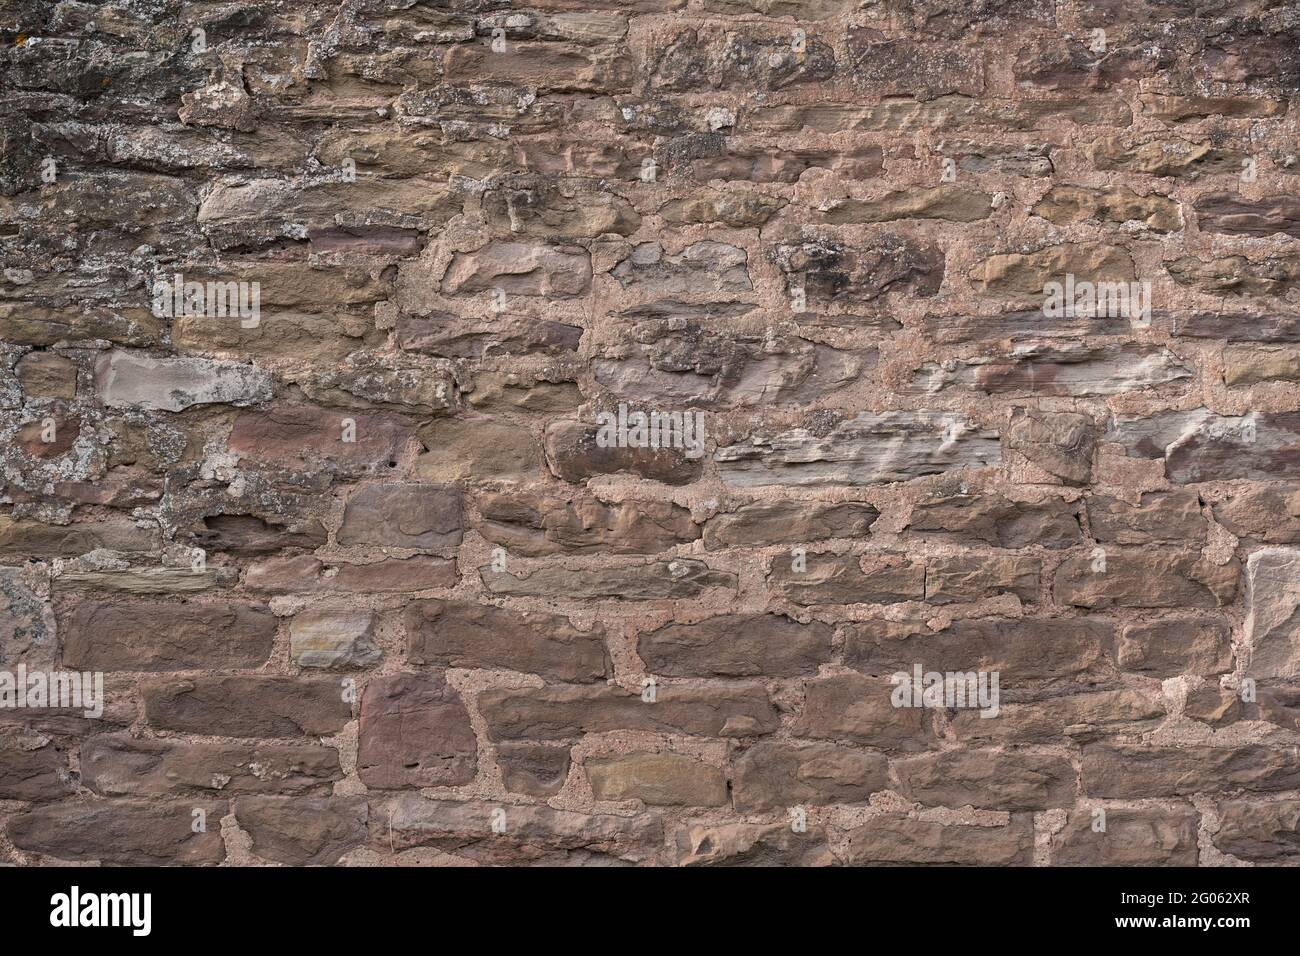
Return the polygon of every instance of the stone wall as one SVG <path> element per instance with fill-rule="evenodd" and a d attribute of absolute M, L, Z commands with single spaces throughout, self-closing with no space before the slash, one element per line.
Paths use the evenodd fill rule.
<path fill-rule="evenodd" d="M 1280 864 L 1300 861 L 1300 102 L 1300 10 L 1278 0 L 268 0 L 232 2 L 13 0 L 0 11 L 0 256 L 0 682 L 12 706 L 0 707 L 0 862 L 215 863 L 1034 864 Z M 947 697 L 897 707 L 917 670 L 998 680 L 995 708 Z M 32 674 L 103 675 L 103 712 L 38 695 Z M 647 447 L 638 412 L 669 423 Z M 1112 299 L 1089 311 L 1087 284 L 1105 283 Z M 1070 290 L 1069 309 L 1048 302 L 1052 282 Z"/>

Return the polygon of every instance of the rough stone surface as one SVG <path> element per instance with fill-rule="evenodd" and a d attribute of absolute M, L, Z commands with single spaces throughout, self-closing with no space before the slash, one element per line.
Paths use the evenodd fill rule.
<path fill-rule="evenodd" d="M 343 866 L 1296 865 L 1300 667 L 1300 29 L 1293 0 L 280 0 L 9 0 L 0 23 L 0 864 Z M 66 691 L 80 674 L 103 676 L 102 715 Z M 19 674 L 35 675 L 22 706 L 8 706 Z M 189 830 L 194 808 L 209 808 L 206 834 Z"/>

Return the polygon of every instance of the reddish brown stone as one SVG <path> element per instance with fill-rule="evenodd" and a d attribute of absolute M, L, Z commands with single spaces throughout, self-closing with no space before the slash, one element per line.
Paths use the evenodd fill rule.
<path fill-rule="evenodd" d="M 468 783 L 474 778 L 477 761 L 477 744 L 464 703 L 439 674 L 401 674 L 374 679 L 367 684 L 361 703 L 358 774 L 368 786 L 380 789 L 395 789 L 405 787 L 453 786 Z"/>

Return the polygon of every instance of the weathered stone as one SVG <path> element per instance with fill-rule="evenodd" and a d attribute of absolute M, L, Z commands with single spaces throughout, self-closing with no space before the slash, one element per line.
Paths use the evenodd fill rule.
<path fill-rule="evenodd" d="M 264 744 L 249 746 L 212 743 L 195 743 L 107 734 L 93 737 L 82 745 L 80 757 L 82 783 L 94 792 L 107 796 L 152 797 L 188 791 L 236 793 L 304 793 L 323 789 L 343 777 L 336 749 L 312 744 Z"/>
<path fill-rule="evenodd" d="M 1132 112 L 1127 105 L 1113 99 L 1092 99 L 1074 96 L 1060 98 L 1013 101 L 996 101 L 959 95 L 944 95 L 928 101 L 919 101 L 910 97 L 886 97 L 876 104 L 821 102 L 804 105 L 758 106 L 748 116 L 751 126 L 764 131 L 798 131 L 806 129 L 818 132 L 869 131 L 909 132 L 919 130 L 947 131 L 992 126 L 1008 130 L 1032 130 L 1055 128 L 1060 122 L 1126 128 L 1132 123 Z"/>
<path fill-rule="evenodd" d="M 55 352 L 32 352 L 23 357 L 16 365 L 15 370 L 24 394 L 30 398 L 47 399 L 71 399 L 75 397 L 77 380 L 77 365 Z"/>
<path fill-rule="evenodd" d="M 1202 175 L 1240 171 L 1242 154 L 1216 146 L 1212 141 L 1192 141 L 1177 137 L 1159 136 L 1139 142 L 1127 141 L 1123 135 L 1115 134 L 1097 139 L 1087 146 L 1086 153 L 1091 163 L 1100 170 L 1121 170 L 1157 176 L 1194 179 Z"/>
<path fill-rule="evenodd" d="M 35 559 L 80 556 L 99 549 L 136 553 L 154 552 L 160 549 L 160 537 L 157 527 L 140 526 L 130 520 L 110 519 L 65 525 L 53 525 L 38 521 L 0 516 L 0 557 Z"/>
<path fill-rule="evenodd" d="M 416 459 L 415 473 L 419 478 L 441 482 L 500 480 L 529 480 L 540 476 L 543 466 L 542 451 L 531 430 L 510 422 L 471 418 L 431 421 L 421 427 L 418 434 L 427 451 Z"/>
<path fill-rule="evenodd" d="M 576 247 L 552 247 L 514 242 L 499 241 L 491 243 L 472 253 L 457 253 L 449 263 L 441 283 L 442 291 L 449 295 L 465 292 L 479 292 L 500 288 L 508 295 L 558 297 L 581 296 L 589 288 L 592 274 L 590 256 L 586 251 Z"/>
<path fill-rule="evenodd" d="M 726 296 L 751 291 L 753 287 L 747 266 L 748 258 L 745 250 L 736 246 L 710 240 L 702 240 L 686 247 L 678 254 L 667 254 L 659 242 L 648 242 L 637 245 L 610 273 L 624 289 L 661 296 Z"/>
<path fill-rule="evenodd" d="M 1180 806 L 1170 810 L 1163 808 L 1156 810 L 1105 807 L 1104 829 L 1097 829 L 1094 808 L 1072 810 L 1063 829 L 1052 837 L 1052 865 L 1080 866 L 1196 866 L 1199 855 L 1197 836 L 1199 815 L 1191 806 Z"/>
<path fill-rule="evenodd" d="M 243 364 L 184 358 L 155 358 L 116 350 L 101 357 L 95 365 L 96 388 L 101 401 L 109 407 L 125 407 L 178 412 L 194 405 L 228 403 L 242 406 L 265 401 L 271 397 L 270 377 L 262 370 Z"/>
<path fill-rule="evenodd" d="M 871 200 L 834 200 L 813 211 L 818 222 L 834 225 L 851 225 L 917 219 L 936 219 L 954 222 L 971 222 L 987 218 L 992 211 L 991 199 L 988 195 L 952 186 L 941 186 L 920 189 L 895 190 Z"/>
<path fill-rule="evenodd" d="M 525 743 L 498 743 L 495 748 L 504 786 L 511 792 L 542 798 L 554 796 L 564 787 L 571 763 L 570 747 Z"/>
<path fill-rule="evenodd" d="M 312 550 L 326 543 L 327 534 L 321 520 L 313 518 L 287 523 L 266 520 L 253 514 L 220 514 L 204 517 L 202 530 L 195 534 L 196 543 L 208 551 L 247 556 L 271 554 L 281 551 Z"/>
<path fill-rule="evenodd" d="M 325 668 L 365 667 L 378 662 L 383 654 L 374 643 L 375 613 L 368 610 L 305 610 L 295 615 L 290 622 L 290 660 L 301 667 Z"/>
<path fill-rule="evenodd" d="M 330 735 L 339 731 L 351 718 L 351 707 L 336 682 L 277 677 L 202 676 L 147 684 L 142 690 L 146 719 L 155 728 L 190 733 L 240 737 L 277 738 Z"/>
<path fill-rule="evenodd" d="M 963 673 L 971 671 L 999 672 L 1017 687 L 1061 683 L 1093 683 L 1116 675 L 1112 655 L 1115 628 L 1108 622 L 1092 619 L 989 619 L 959 620 L 937 633 L 928 633 L 923 627 L 884 621 L 869 621 L 845 626 L 845 663 L 866 673 L 883 676 L 899 672 L 911 673 L 914 663 L 921 662 L 926 670 Z"/>
<path fill-rule="evenodd" d="M 888 762 L 883 755 L 853 748 L 821 743 L 796 744 L 780 741 L 761 741 L 749 749 L 735 762 L 733 783 L 735 804 L 738 811 L 748 813 L 796 806 L 866 802 L 873 793 L 888 788 Z"/>
<path fill-rule="evenodd" d="M 309 234 L 318 246 L 320 237 L 345 235 L 334 230 L 340 208 L 347 208 L 361 225 L 371 218 L 380 220 L 391 232 L 393 226 L 404 226 L 417 241 L 373 251 L 411 254 L 420 252 L 421 244 L 414 230 L 429 231 L 443 225 L 461 210 L 463 199 L 445 183 L 423 178 L 394 180 L 358 176 L 352 181 L 256 179 L 246 181 L 241 178 L 218 182 L 205 198 L 198 211 L 197 222 L 218 249 L 239 248 L 286 239 L 300 239 Z"/>
<path fill-rule="evenodd" d="M 826 169 L 845 179 L 867 179 L 879 173 L 883 165 L 883 150 L 879 147 L 865 147 L 855 150 L 776 149 L 754 146 L 731 149 L 721 156 L 701 157 L 691 163 L 691 176 L 700 181 L 718 180 L 789 183 L 797 182 L 808 169 Z"/>
<path fill-rule="evenodd" d="M 927 560 L 925 566 L 925 601 L 938 604 L 966 600 L 975 600 L 1005 593 L 1014 594 L 1024 602 L 1037 602 L 1042 561 L 1032 556 L 967 553 L 934 557 Z"/>
<path fill-rule="evenodd" d="M 241 461 L 263 468 L 285 468 L 296 471 L 310 471 L 323 468 L 384 473 L 395 462 L 413 434 L 411 422 L 395 414 L 354 410 L 332 410 L 309 406 L 280 405 L 270 410 L 245 413 L 236 418 L 231 430 L 228 447 Z"/>
<path fill-rule="evenodd" d="M 639 800 L 648 805 L 721 806 L 729 800 L 725 777 L 720 769 L 693 758 L 669 752 L 641 752 L 605 758 L 590 757 L 583 763 L 596 800 Z"/>
<path fill-rule="evenodd" d="M 0 568 L 0 666 L 12 671 L 19 661 L 33 668 L 54 663 L 58 650 L 56 639 L 57 628 L 55 616 L 49 604 L 34 592 L 21 570 L 16 568 Z"/>
<path fill-rule="evenodd" d="M 798 834 L 786 823 L 763 824 L 728 823 L 719 825 L 697 825 L 678 833 L 679 866 L 723 867 L 742 866 L 831 866 L 836 862 L 825 843 L 825 834 L 820 828 L 810 827 Z"/>
<path fill-rule="evenodd" d="M 1142 549 L 1100 548 L 1092 552 L 1068 559 L 1057 569 L 1053 586 L 1053 598 L 1059 604 L 1093 608 L 1121 607 L 1168 608 L 1224 606 L 1234 601 L 1241 566 L 1235 558 L 1223 565 L 1216 565 L 1193 551 L 1150 548 Z"/>
<path fill-rule="evenodd" d="M 597 443 L 598 425 L 574 421 L 558 421 L 550 424 L 545 433 L 546 454 L 552 473 L 566 481 L 579 482 L 602 475 L 628 473 L 647 479 L 674 485 L 686 484 L 698 477 L 702 470 L 701 459 L 688 457 L 685 449 L 676 448 L 602 447 Z"/>
<path fill-rule="evenodd" d="M 1241 859 L 1264 865 L 1289 865 L 1300 855 L 1300 800 L 1289 799 L 1273 802 L 1256 802 L 1245 800 L 1227 800 L 1218 805 L 1220 827 L 1213 839 L 1214 845 L 1220 850 Z"/>
<path fill-rule="evenodd" d="M 1089 220 L 1122 224 L 1135 221 L 1156 232 L 1170 232 L 1182 229 L 1183 221 L 1180 205 L 1175 201 L 1160 195 L 1140 195 L 1125 187 L 1108 187 L 1097 189 L 1066 185 L 1055 185 L 1033 208 L 1032 213 L 1058 225 L 1066 225 Z"/>
<path fill-rule="evenodd" d="M 550 859 L 552 854 L 577 863 L 598 862 L 608 858 L 643 861 L 663 842 L 663 822 L 657 815 L 643 814 L 633 817 L 556 810 L 544 805 L 514 805 L 507 808 L 487 802 L 434 800 L 413 793 L 400 795 L 371 813 L 372 838 L 378 846 L 401 849 L 416 846 L 432 846 L 487 863 L 508 863 Z M 493 831 L 494 812 L 498 821 L 500 812 L 505 812 L 505 833 Z"/>
<path fill-rule="evenodd" d="M 889 681 L 846 674 L 810 680 L 806 686 L 806 697 L 802 714 L 796 724 L 796 733 L 801 736 L 823 739 L 846 740 L 886 750 L 917 751 L 932 748 L 935 744 L 931 714 L 923 708 L 895 708 L 891 701 L 893 686 Z"/>
<path fill-rule="evenodd" d="M 453 359 L 478 360 L 508 355 L 544 354 L 559 355 L 576 351 L 584 330 L 579 326 L 525 316 L 506 316 L 488 321 L 462 320 L 451 314 L 443 313 L 425 318 L 404 314 L 397 320 L 396 337 L 398 346 L 405 351 Z"/>
<path fill-rule="evenodd" d="M 671 624 L 641 635 L 637 645 L 638 653 L 650 672 L 663 676 L 788 677 L 816 673 L 818 666 L 830 661 L 832 628 L 820 623 L 802 624 L 776 614 L 737 614 L 712 617 L 695 624 Z"/>
<path fill-rule="evenodd" d="M 18 848 L 78 863 L 97 861 L 103 864 L 129 866 L 166 865 L 214 865 L 223 861 L 226 855 L 219 822 L 229 810 L 226 802 L 186 800 L 177 802 L 121 801 L 75 801 L 35 808 L 10 818 L 6 835 Z M 207 825 L 203 831 L 194 831 L 195 811 L 202 811 Z"/>
<path fill-rule="evenodd" d="M 713 570 L 701 561 L 676 559 L 669 561 L 660 560 L 647 564 L 577 570 L 551 565 L 520 575 L 485 567 L 479 568 L 479 575 L 488 589 L 497 594 L 523 596 L 543 596 L 573 601 L 609 599 L 628 600 L 675 600 L 696 597 L 713 588 L 736 590 L 738 578 L 733 573 Z"/>
<path fill-rule="evenodd" d="M 1117 645 L 1117 661 L 1121 669 L 1160 678 L 1166 678 L 1186 674 L 1209 676 L 1225 673 L 1232 669 L 1231 633 L 1227 622 L 1220 618 L 1180 618 L 1150 622 L 1137 622 L 1126 625 L 1121 631 Z"/>
<path fill-rule="evenodd" d="M 1199 496 L 1193 491 L 1177 490 L 1169 492 L 1150 492 L 1143 494 L 1136 505 L 1119 498 L 1093 496 L 1088 499 L 1087 508 L 1089 527 L 1093 538 L 1100 542 L 1124 545 L 1137 545 L 1166 541 L 1195 543 L 1205 541 L 1208 525 L 1202 515 Z"/>
<path fill-rule="evenodd" d="M 465 707 L 456 691 L 448 686 L 441 674 L 399 674 L 372 679 L 366 686 L 360 705 L 360 731 L 357 761 L 358 775 L 367 786 L 379 789 L 395 789 L 405 787 L 457 786 L 474 779 L 477 765 L 477 742 Z"/>
<path fill-rule="evenodd" d="M 1206 294 L 1218 296 L 1283 296 L 1290 290 L 1300 286 L 1300 256 L 1274 255 L 1255 260 L 1238 255 L 1204 260 L 1191 256 L 1185 256 L 1165 262 L 1165 267 L 1175 282 Z"/>
<path fill-rule="evenodd" d="M 908 292 L 922 298 L 934 297 L 943 282 L 945 271 L 945 255 L 940 247 L 924 241 L 884 233 L 863 249 L 851 248 L 836 239 L 777 244 L 775 251 L 776 263 L 786 277 L 787 289 L 793 297 L 799 290 L 810 307 L 819 310 L 870 303 L 889 292 Z"/>
<path fill-rule="evenodd" d="M 1116 394 L 1160 385 L 1192 377 L 1194 370 L 1165 348 L 1144 346 L 1056 347 L 1041 345 L 1023 345 L 1006 354 L 924 364 L 914 374 L 910 390 L 921 394 L 933 395 L 954 387 L 963 387 L 990 394 L 1083 396 Z"/>
<path fill-rule="evenodd" d="M 1229 346 L 1224 349 L 1224 383 L 1229 386 L 1246 385 L 1270 381 L 1300 381 L 1300 347 L 1283 345 L 1271 346 Z"/>
<path fill-rule="evenodd" d="M 1077 282 L 1132 282 L 1135 278 L 1133 261 L 1126 251 L 1117 246 L 1097 244 L 1063 244 L 1046 247 L 1031 253 L 1003 253 L 988 257 L 971 270 L 970 279 L 981 294 L 1018 297 L 1042 294 L 1047 282 L 1063 282 L 1067 274 L 1075 275 Z"/>
<path fill-rule="evenodd" d="M 610 674 L 604 628 L 599 625 L 585 631 L 574 627 L 566 617 L 538 612 L 520 613 L 492 606 L 455 601 L 425 600 L 409 603 L 403 616 L 407 639 L 407 658 L 414 664 L 476 669 L 481 668 L 520 671 L 566 682 L 600 681 Z"/>
<path fill-rule="evenodd" d="M 1253 542 L 1276 544 L 1300 543 L 1300 486 L 1292 485 L 1275 486 L 1250 486 L 1235 488 L 1227 499 L 1213 504 L 1214 520 L 1240 538 Z"/>
<path fill-rule="evenodd" d="M 1246 566 L 1247 612 L 1244 630 L 1246 640 L 1251 650 L 1248 674 L 1258 679 L 1292 679 L 1300 676 L 1300 549 L 1284 548 L 1267 548 L 1251 553 Z"/>
<path fill-rule="evenodd" d="M 444 81 L 454 84 L 491 82 L 525 86 L 544 91 L 623 91 L 631 89 L 635 73 L 633 60 L 626 52 L 613 49 L 587 49 L 569 44 L 520 42 L 509 44 L 505 52 L 495 52 L 481 44 L 459 44 L 448 50 L 443 59 Z"/>
<path fill-rule="evenodd" d="M 750 684 L 702 686 L 665 685 L 657 688 L 654 702 L 644 701 L 640 695 L 612 686 L 557 685 L 538 688 L 506 688 L 485 690 L 478 698 L 479 711 L 487 722 L 491 740 L 558 740 L 617 730 L 640 730 L 701 736 L 746 737 L 770 733 L 778 727 L 778 718 L 763 688 Z"/>
<path fill-rule="evenodd" d="M 1300 198 L 1293 196 L 1279 196 L 1247 200 L 1236 194 L 1214 194 L 1200 198 L 1195 205 L 1199 225 L 1202 231 L 1215 233 L 1264 237 L 1280 234 L 1300 239 Z"/>
<path fill-rule="evenodd" d="M 1242 718 L 1245 710 L 1237 692 L 1211 684 L 1207 684 L 1188 692 L 1184 704 L 1184 716 L 1217 728 L 1233 723 Z"/>
<path fill-rule="evenodd" d="M 252 853 L 266 860 L 293 866 L 332 865 L 349 851 L 365 842 L 367 835 L 368 803 L 360 796 L 300 797 L 259 796 L 241 796 L 234 801 L 233 812 L 239 827 L 250 835 Z"/>
<path fill-rule="evenodd" d="M 487 540 L 502 546 L 510 553 L 533 557 L 553 554 L 605 552 L 624 554 L 655 554 L 699 538 L 700 530 L 691 520 L 689 511 L 670 502 L 627 500 L 610 505 L 591 495 L 580 495 L 571 500 L 534 493 L 487 493 L 479 498 L 478 507 L 484 520 L 477 528 Z"/>
<path fill-rule="evenodd" d="M 63 628 L 63 658 L 65 665 L 86 671 L 174 671 L 207 668 L 257 668 L 268 661 L 278 624 L 274 616 L 262 605 L 226 601 L 210 603 L 138 600 L 120 603 L 80 602 L 65 620 Z"/>
<path fill-rule="evenodd" d="M 878 31 L 871 29 L 849 30 L 849 52 L 853 62 L 854 79 L 883 94 L 910 94 L 923 101 L 950 94 L 979 95 L 985 90 L 984 57 L 982 51 L 958 48 L 945 44 L 923 45 L 908 39 L 877 42 Z"/>
<path fill-rule="evenodd" d="M 393 484 L 389 485 L 367 485 L 354 492 L 349 498 L 337 539 L 339 545 L 439 550 L 459 545 L 462 538 L 462 511 L 460 495 L 455 486 L 434 484 Z"/>
<path fill-rule="evenodd" d="M 523 236 L 564 241 L 596 237 L 606 234 L 630 235 L 639 229 L 641 218 L 627 200 L 613 194 L 574 181 L 552 180 L 541 177 L 517 177 L 493 186 L 483 196 L 483 207 L 487 222 L 499 231 Z"/>
<path fill-rule="evenodd" d="M 1008 430 L 1008 446 L 1025 455 L 1034 464 L 1072 484 L 1086 483 L 1091 474 L 1091 463 L 1094 441 L 1091 420 L 1084 416 L 1070 414 L 1046 415 L 1032 409 L 1018 409 L 1013 412 L 1012 423 Z"/>
<path fill-rule="evenodd" d="M 1154 728 L 1157 721 L 1166 715 L 1166 710 L 1159 696 L 1149 696 L 1133 690 L 1124 689 L 1072 694 L 1021 703 L 1000 702 L 997 719 L 987 718 L 979 710 L 964 710 L 957 713 L 951 724 L 958 738 L 971 743 L 992 745 L 1016 743 L 1052 744 L 1064 739 L 1088 740 L 1104 734 L 1135 733 Z M 1017 686 L 1021 684 L 1019 671 L 1007 671 L 1008 678 L 1015 674 Z"/>
<path fill-rule="evenodd" d="M 956 808 L 969 805 L 978 808 L 1004 810 L 1040 810 L 1073 805 L 1076 799 L 1077 775 L 1068 759 L 1052 755 L 965 750 L 924 755 L 895 762 L 894 767 L 900 781 L 903 795 L 927 805 L 938 805 Z"/>
<path fill-rule="evenodd" d="M 368 564 L 352 564 L 326 563 L 310 554 L 293 557 L 276 557 L 253 563 L 246 572 L 244 582 L 246 587 L 253 591 L 295 593 L 340 592 L 411 592 L 454 587 L 459 579 L 455 560 L 418 555 L 403 559 L 384 559 Z"/>
<path fill-rule="evenodd" d="M 878 362 L 878 351 L 869 349 L 838 349 L 812 343 L 802 337 L 748 334 L 713 330 L 701 321 L 671 319 L 640 323 L 634 330 L 637 346 L 619 344 L 591 363 L 597 381 L 616 396 L 635 403 L 649 405 L 670 400 L 684 407 L 744 405 L 807 404 L 855 383 Z"/>
<path fill-rule="evenodd" d="M 726 482 L 743 487 L 779 484 L 809 485 L 838 484 L 862 485 L 906 480 L 962 467 L 983 467 L 999 463 L 1001 446 L 995 433 L 979 427 L 959 416 L 929 412 L 892 412 L 877 414 L 865 413 L 843 422 L 823 436 L 802 428 L 769 435 L 756 435 L 744 443 L 719 448 L 714 457 Z"/>
<path fill-rule="evenodd" d="M 1231 341 L 1272 342 L 1300 342 L 1300 314 L 1264 312 L 1236 312 L 1217 311 L 1213 312 L 1197 312 L 1188 317 L 1175 317 L 1174 330 L 1176 335 L 1197 338 L 1222 339 Z"/>
<path fill-rule="evenodd" d="M 1290 477 L 1298 471 L 1297 449 L 1300 445 L 1300 415 L 1295 413 L 1265 414 L 1253 413 L 1238 417 L 1217 415 L 1203 408 L 1184 411 L 1167 411 L 1144 417 L 1123 417 L 1115 420 L 1105 440 L 1120 443 L 1131 457 L 1164 458 L 1169 479 L 1181 484 L 1212 480 L 1250 479 L 1261 480 Z"/>
<path fill-rule="evenodd" d="M 785 200 L 755 193 L 727 192 L 717 191 L 686 199 L 672 199 L 659 208 L 658 214 L 664 221 L 676 225 L 697 224 L 720 224 L 733 228 L 744 228 L 762 225 L 787 204 Z"/>
<path fill-rule="evenodd" d="M 862 826 L 849 832 L 846 862 L 857 865 L 877 864 L 907 865 L 1028 866 L 1033 859 L 1034 837 L 1032 814 L 1013 814 L 1008 823 L 996 825 L 950 824 L 914 819 L 894 814 L 882 814 L 871 818 Z"/>
<path fill-rule="evenodd" d="M 998 495 L 958 495 L 939 495 L 918 501 L 912 507 L 907 527 L 914 531 L 929 533 L 945 533 L 961 540 L 975 539 L 1002 548 L 1023 548 L 1033 545 L 1056 549 L 1072 547 L 1082 542 L 1077 505 L 1053 497 L 1034 504 L 1011 501 Z"/>
<path fill-rule="evenodd" d="M 72 793 L 75 785 L 65 757 L 48 737 L 14 728 L 0 728 L 0 800 L 9 800 L 38 802 L 60 799 Z"/>
<path fill-rule="evenodd" d="M 870 553 L 864 555 L 808 554 L 801 559 L 779 554 L 769 564 L 769 587 L 785 599 L 801 605 L 877 603 L 888 603 L 924 599 L 926 570 L 924 563 L 910 560 L 902 554 Z"/>
<path fill-rule="evenodd" d="M 1122 799 L 1135 799 L 1237 790 L 1258 791 L 1293 790 L 1300 782 L 1300 771 L 1289 748 L 1278 748 L 1255 744 L 1232 746 L 1193 745 L 1169 746 L 1149 746 L 1107 743 L 1084 747 L 1082 761 L 1082 779 L 1085 793 L 1092 796 Z"/>
<path fill-rule="evenodd" d="M 710 518 L 703 527 L 703 540 L 708 550 L 794 542 L 808 542 L 839 538 L 859 539 L 866 536 L 880 513 L 875 507 L 865 502 L 830 503 L 810 501 L 774 500 L 757 500 Z"/>

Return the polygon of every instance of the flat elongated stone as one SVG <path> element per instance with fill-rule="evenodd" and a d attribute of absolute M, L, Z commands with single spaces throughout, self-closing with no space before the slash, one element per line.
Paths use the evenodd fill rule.
<path fill-rule="evenodd" d="M 595 799 L 616 801 L 636 799 L 648 805 L 721 806 L 729 800 L 725 777 L 719 768 L 680 754 L 643 752 L 604 758 L 588 758 L 584 765 Z"/>
<path fill-rule="evenodd" d="M 1052 865 L 1084 866 L 1196 866 L 1199 856 L 1197 837 L 1199 815 L 1191 806 L 1181 806 L 1170 810 L 1163 808 L 1156 810 L 1105 807 L 1104 829 L 1096 828 L 1097 819 L 1093 811 L 1087 808 L 1071 812 L 1064 827 L 1052 840 Z"/>
<path fill-rule="evenodd" d="M 215 865 L 226 859 L 219 821 L 227 814 L 228 803 L 207 800 L 163 801 L 74 801 L 41 807 L 10 817 L 6 835 L 19 848 L 65 860 L 81 863 L 95 861 L 112 865 Z M 194 810 L 202 811 L 206 825 L 204 831 L 196 832 Z"/>
<path fill-rule="evenodd" d="M 850 831 L 846 862 L 857 864 L 922 865 L 1026 866 L 1032 860 L 1034 843 L 1033 814 L 1012 814 L 1008 824 L 992 825 L 948 824 L 909 818 L 896 814 L 884 814 L 872 818 L 862 826 Z"/>
<path fill-rule="evenodd" d="M 610 670 L 603 626 L 598 625 L 586 631 L 574 627 L 566 617 L 539 612 L 521 613 L 492 606 L 458 601 L 429 600 L 412 602 L 404 612 L 408 658 L 412 663 L 447 667 L 484 668 L 520 671 L 570 683 L 605 679 Z"/>
<path fill-rule="evenodd" d="M 1223 565 L 1216 565 L 1202 557 L 1197 551 L 1150 548 L 1107 548 L 1068 559 L 1057 569 L 1052 593 L 1057 603 L 1093 608 L 1120 607 L 1172 608 L 1190 607 L 1210 608 L 1228 605 L 1236 596 L 1240 565 L 1235 558 Z"/>
<path fill-rule="evenodd" d="M 89 601 L 80 604 L 65 622 L 63 656 L 66 665 L 90 671 L 174 671 L 207 668 L 256 668 L 268 661 L 278 622 L 269 610 L 259 605 L 238 602 L 186 603 L 174 601 L 130 601 L 114 604 Z"/>
<path fill-rule="evenodd" d="M 521 575 L 484 567 L 479 569 L 479 575 L 488 589 L 497 594 L 524 596 L 545 596 L 570 600 L 618 599 L 627 601 L 650 600 L 674 600 L 695 597 L 715 588 L 735 590 L 737 583 L 736 574 L 713 570 L 702 562 L 686 558 L 620 567 L 574 570 L 552 565 Z"/>
<path fill-rule="evenodd" d="M 452 485 L 426 484 L 395 484 L 391 485 L 367 485 L 353 493 L 348 502 L 337 538 L 340 544 L 437 550 L 460 544 L 462 537 L 462 509 L 459 491 Z"/>
<path fill-rule="evenodd" d="M 901 481 L 963 467 L 987 467 L 1000 461 L 1000 445 L 996 433 L 978 427 L 960 416 L 931 412 L 893 412 L 878 414 L 865 413 L 838 425 L 823 437 L 802 429 L 755 437 L 746 442 L 719 448 L 714 457 L 726 482 L 743 487 L 786 484 L 801 485 L 852 484 L 859 485 Z"/>
<path fill-rule="evenodd" d="M 744 737 L 769 733 L 776 729 L 779 720 L 765 692 L 753 683 L 687 687 L 680 685 L 659 687 L 654 702 L 644 701 L 641 696 L 613 686 L 556 685 L 539 688 L 491 689 L 479 695 L 479 707 L 493 740 L 556 740 L 615 730 L 639 730 L 709 736 Z"/>
<path fill-rule="evenodd" d="M 117 350 L 100 358 L 95 369 L 96 387 L 102 403 L 109 406 L 178 412 L 197 404 L 226 403 L 244 405 L 265 401 L 271 397 L 270 378 L 267 373 L 252 366 L 235 363 L 183 358 L 155 358 Z"/>
<path fill-rule="evenodd" d="M 1172 746 L 1150 746 L 1119 744 L 1097 744 L 1083 748 L 1082 779 L 1084 792 L 1091 796 L 1125 799 L 1185 795 L 1238 789 L 1263 792 L 1295 789 L 1300 783 L 1300 771 L 1291 749 L 1254 744 L 1231 746 L 1192 745 Z"/>
<path fill-rule="evenodd" d="M 702 531 L 705 547 L 711 550 L 723 548 L 795 542 L 808 542 L 837 538 L 863 539 L 879 515 L 878 509 L 864 502 L 848 502 L 833 504 L 811 501 L 762 500 L 741 505 L 732 511 L 719 514 L 707 521 Z"/>
<path fill-rule="evenodd" d="M 779 615 L 765 614 L 735 614 L 709 618 L 695 624 L 671 624 L 640 636 L 637 647 L 639 655 L 652 673 L 668 676 L 786 677 L 815 672 L 820 664 L 830 662 L 832 628 L 817 622 L 804 625 Z"/>
<path fill-rule="evenodd" d="M 253 746 L 141 738 L 103 733 L 86 741 L 81 747 L 81 781 L 94 792 L 108 796 L 148 797 L 191 791 L 233 793 L 302 793 L 321 790 L 343 776 L 336 749 L 313 744 L 261 744 Z"/>
<path fill-rule="evenodd" d="M 905 795 L 924 804 L 957 807 L 969 805 L 981 808 L 1004 810 L 1040 810 L 1073 805 L 1076 799 L 1077 775 L 1069 761 L 1061 756 L 967 750 L 925 755 L 898 761 L 893 765 Z"/>
<path fill-rule="evenodd" d="M 189 679 L 163 681 L 146 685 L 142 691 L 147 722 L 156 728 L 191 733 L 241 737 L 276 738 L 329 735 L 340 731 L 351 717 L 351 708 L 336 682 L 275 677 L 203 676 Z"/>
<path fill-rule="evenodd" d="M 825 743 L 792 743 L 781 741 L 761 741 L 745 752 L 734 764 L 734 799 L 738 812 L 753 812 L 802 805 L 865 802 L 871 794 L 888 787 L 888 762 L 882 754 Z"/>

